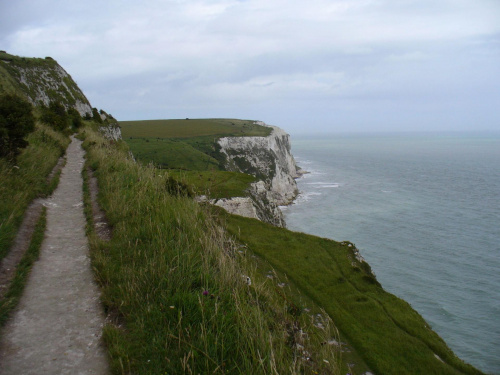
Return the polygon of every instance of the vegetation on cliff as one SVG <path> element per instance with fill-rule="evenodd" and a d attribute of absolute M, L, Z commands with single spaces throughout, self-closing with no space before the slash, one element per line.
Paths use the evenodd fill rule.
<path fill-rule="evenodd" d="M 39 58 L 28 58 L 11 55 L 2 51 L 0 53 L 0 92 L 14 93 L 24 96 L 34 105 L 48 105 L 53 102 L 59 103 L 67 109 L 72 107 L 78 110 L 81 115 L 91 111 L 90 104 L 83 93 L 74 81 L 54 59 L 47 57 L 45 59 Z"/>
<path fill-rule="evenodd" d="M 224 155 L 220 153 L 216 140 L 222 137 L 235 136 L 267 136 L 272 132 L 272 128 L 261 126 L 250 120 L 222 119 L 186 119 L 178 120 L 126 121 L 120 123 L 123 138 L 138 161 L 144 164 L 153 163 L 156 167 L 169 170 L 169 175 L 181 182 L 192 187 L 197 195 L 206 195 L 213 199 L 247 196 L 249 184 L 255 181 L 255 177 L 241 173 L 226 171 L 224 166 L 226 162 Z"/>

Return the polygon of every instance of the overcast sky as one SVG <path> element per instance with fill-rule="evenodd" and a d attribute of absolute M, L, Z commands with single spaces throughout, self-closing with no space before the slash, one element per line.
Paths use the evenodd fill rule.
<path fill-rule="evenodd" d="M 229 117 L 261 120 L 281 127 L 293 134 L 308 132 L 423 130 L 500 130 L 500 0 L 150 0 L 89 0 L 85 1 L 31 0 L 0 0 L 0 48 L 12 54 L 31 57 L 52 56 L 70 73 L 94 106 L 109 112 L 120 120 L 171 118 Z"/>

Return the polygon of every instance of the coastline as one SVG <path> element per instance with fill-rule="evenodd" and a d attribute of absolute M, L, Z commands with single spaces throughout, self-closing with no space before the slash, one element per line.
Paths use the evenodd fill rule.
<path fill-rule="evenodd" d="M 306 180 L 297 180 L 301 192 L 293 207 L 284 207 L 283 211 L 288 228 L 322 237 L 354 241 L 376 273 L 379 280 L 385 289 L 409 302 L 450 346 L 459 357 L 489 373 L 500 373 L 500 363 L 494 352 L 495 340 L 491 333 L 500 332 L 491 319 L 499 314 L 499 309 L 493 302 L 498 294 L 499 279 L 494 270 L 499 261 L 494 255 L 498 245 L 498 234 L 490 223 L 470 219 L 479 215 L 497 215 L 498 207 L 485 204 L 494 193 L 488 186 L 494 187 L 499 175 L 491 172 L 499 153 L 490 139 L 474 137 L 413 137 L 400 135 L 396 138 L 387 136 L 369 137 L 368 136 L 294 140 L 294 154 L 313 172 Z M 474 174 L 485 173 L 480 186 L 467 177 L 468 165 L 473 166 L 480 154 L 484 160 L 473 170 Z M 483 259 L 491 259 L 487 265 L 474 260 L 465 271 L 461 265 L 471 250 Z M 438 198 L 448 178 L 455 175 L 454 180 L 460 183 L 447 189 L 446 197 Z M 476 203 L 458 207 L 456 202 L 468 202 L 472 199 Z M 330 206 L 329 212 L 325 212 L 325 206 Z M 467 197 L 459 198 L 467 191 Z M 433 290 L 428 293 L 429 284 Z M 450 200 L 448 196 L 457 196 Z"/>

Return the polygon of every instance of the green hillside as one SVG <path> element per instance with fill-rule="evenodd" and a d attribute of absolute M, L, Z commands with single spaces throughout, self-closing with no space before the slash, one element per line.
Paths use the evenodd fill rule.
<path fill-rule="evenodd" d="M 339 374 L 340 359 L 338 348 L 321 344 L 335 336 L 335 328 L 325 319 L 326 329 L 317 330 L 307 317 L 300 314 L 293 299 L 283 294 L 277 285 L 279 281 L 261 277 L 256 272 L 252 255 L 231 239 L 220 222 L 218 212 L 170 189 L 170 176 L 162 170 L 131 161 L 125 146 L 105 140 L 94 130 L 86 128 L 84 132 L 88 163 L 99 180 L 100 202 L 113 228 L 113 239 L 109 242 L 100 241 L 90 226 L 90 240 L 97 279 L 102 288 L 102 302 L 112 318 L 104 330 L 104 337 L 111 357 L 113 373 L 156 374 L 273 374 Z"/>
<path fill-rule="evenodd" d="M 347 241 L 342 243 L 280 228 L 255 220 L 227 214 L 227 229 L 250 250 L 267 261 L 276 269 L 282 272 L 293 286 L 327 312 L 344 338 L 357 352 L 375 373 L 386 374 L 481 374 L 477 370 L 458 359 L 439 336 L 431 329 L 420 315 L 406 302 L 384 291 L 371 272 L 369 265 L 363 261 L 356 260 L 355 246 Z"/>
<path fill-rule="evenodd" d="M 153 163 L 157 168 L 168 169 L 171 176 L 190 186 L 199 194 L 207 195 L 211 198 L 225 198 L 249 195 L 246 191 L 250 183 L 255 181 L 254 177 L 241 173 L 224 171 L 224 157 L 218 151 L 217 139 L 224 136 L 268 136 L 271 132 L 272 128 L 259 125 L 251 120 L 223 119 L 180 119 L 172 120 L 126 121 L 119 122 L 123 138 L 138 161 L 144 164 Z"/>
<path fill-rule="evenodd" d="M 0 92 L 14 93 L 25 97 L 34 105 L 48 105 L 52 102 L 56 102 L 62 104 L 66 109 L 71 108 L 76 108 L 82 116 L 86 113 L 91 113 L 91 107 L 89 102 L 83 93 L 71 77 L 55 60 L 50 57 L 43 58 L 30 58 L 11 55 L 3 51 L 0 51 Z"/>
<path fill-rule="evenodd" d="M 342 243 L 290 231 L 255 220 L 232 215 L 221 212 L 228 231 L 237 242 L 245 246 L 246 251 L 258 257 L 256 273 L 265 278 L 271 268 L 287 281 L 287 297 L 296 300 L 302 311 L 307 305 L 307 310 L 325 311 L 340 331 L 340 336 L 349 352 L 343 353 L 343 365 L 351 374 L 371 370 L 383 374 L 481 374 L 477 370 L 458 359 L 436 333 L 430 329 L 422 317 L 406 302 L 383 290 L 372 273 L 368 264 L 356 259 L 355 247 L 349 243 Z M 209 177 L 199 172 L 216 168 L 216 159 L 203 152 L 211 141 L 209 136 L 203 147 L 193 147 L 200 131 L 198 127 L 204 123 L 208 126 L 204 131 L 218 132 L 218 127 L 207 121 L 201 121 L 192 127 L 182 128 L 189 120 L 174 120 L 169 128 L 169 121 L 158 121 L 154 127 L 149 127 L 147 122 L 133 129 L 135 137 L 146 137 L 150 131 L 156 135 L 170 136 L 170 138 L 124 138 L 139 159 L 146 157 L 146 150 L 150 150 L 146 160 L 162 167 L 169 165 L 190 169 L 183 172 L 170 170 L 168 175 L 176 179 L 184 175 L 183 182 L 193 185 L 197 180 L 197 190 L 204 185 L 208 191 Z M 313 321 L 314 315 L 302 313 Z M 124 135 L 132 133 L 130 129 L 124 131 Z M 193 138 L 184 138 L 188 134 L 192 134 Z M 210 177 L 217 173 L 212 171 Z"/>

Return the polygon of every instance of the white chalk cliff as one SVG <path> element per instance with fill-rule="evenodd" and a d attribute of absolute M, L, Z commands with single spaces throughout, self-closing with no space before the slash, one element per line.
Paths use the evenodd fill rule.
<path fill-rule="evenodd" d="M 255 176 L 258 180 L 250 185 L 250 196 L 255 210 L 248 210 L 247 204 L 241 212 L 235 211 L 235 205 L 229 200 L 217 203 L 223 207 L 228 206 L 228 211 L 245 216 L 256 217 L 277 226 L 286 226 L 279 206 L 290 204 L 298 193 L 295 178 L 299 177 L 296 164 L 291 152 L 290 136 L 280 128 L 267 125 L 262 122 L 256 122 L 259 125 L 272 127 L 272 133 L 266 137 L 226 137 L 218 139 L 218 144 L 226 159 L 226 170 L 245 173 Z M 247 214 L 252 211 L 252 215 Z"/>

